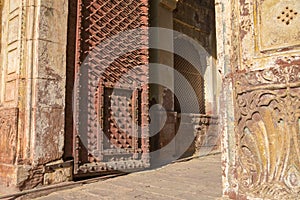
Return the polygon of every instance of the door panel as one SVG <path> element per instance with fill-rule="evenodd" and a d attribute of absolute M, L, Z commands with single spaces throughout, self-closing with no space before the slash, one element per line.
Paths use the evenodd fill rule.
<path fill-rule="evenodd" d="M 142 48 L 137 49 L 129 44 L 127 40 L 118 39 L 110 41 L 109 45 L 99 48 L 101 45 L 112 37 L 130 30 L 140 28 L 146 30 L 148 26 L 148 6 L 146 0 L 116 0 L 112 1 L 102 0 L 78 0 L 77 25 L 75 77 L 79 77 L 77 94 L 74 99 L 75 105 L 75 113 L 77 110 L 79 116 L 75 117 L 75 123 L 78 127 L 74 128 L 74 171 L 75 175 L 83 175 L 109 171 L 134 170 L 149 167 L 149 148 L 148 123 L 148 86 L 142 81 L 146 81 L 148 76 L 148 55 L 147 44 Z M 85 80 L 81 80 L 84 74 L 90 78 L 90 71 L 86 68 L 94 68 L 100 69 L 101 73 L 97 77 L 97 86 L 95 90 L 91 89 L 91 85 L 86 86 L 82 84 Z M 137 41 L 142 41 L 143 45 L 148 43 L 148 35 L 136 35 L 132 40 Z M 95 49 L 105 56 L 92 55 L 89 53 Z M 125 52 L 113 60 L 109 55 L 115 55 L 115 52 Z M 86 117 L 92 112 L 94 117 Z M 95 108 L 91 112 L 90 107 Z"/>

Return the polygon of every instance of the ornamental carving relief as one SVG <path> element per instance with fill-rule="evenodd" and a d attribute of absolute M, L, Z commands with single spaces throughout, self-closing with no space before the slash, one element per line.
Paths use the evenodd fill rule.
<path fill-rule="evenodd" d="M 300 196 L 300 96 L 300 66 L 294 66 L 284 67 L 247 73 L 238 77 L 236 91 L 237 91 L 236 104 L 236 116 L 238 144 L 237 155 L 237 174 L 240 194 L 262 198 L 295 199 Z"/>
<path fill-rule="evenodd" d="M 255 86 L 259 86 L 258 87 L 266 85 L 266 86 L 272 84 L 282 84 L 291 83 L 292 85 L 299 84 L 300 78 L 300 72 L 299 63 L 294 64 L 296 65 L 291 65 L 287 67 L 279 67 L 263 70 L 254 71 L 250 73 L 243 74 L 239 74 L 238 76 L 237 83 L 237 89 L 240 90 L 244 90 L 255 89 Z"/>
<path fill-rule="evenodd" d="M 209 153 L 213 150 L 218 150 L 220 145 L 220 139 L 218 129 L 218 119 L 216 116 L 202 115 L 195 115 L 193 121 L 194 125 L 195 143 L 195 155 L 203 155 L 207 153 Z"/>
<path fill-rule="evenodd" d="M 16 109 L 3 109 L 1 110 L 0 111 L 0 150 L 1 148 L 0 155 L 0 163 L 11 164 L 13 164 L 15 160 L 16 156 L 17 146 L 17 138 L 18 114 L 18 110 Z"/>

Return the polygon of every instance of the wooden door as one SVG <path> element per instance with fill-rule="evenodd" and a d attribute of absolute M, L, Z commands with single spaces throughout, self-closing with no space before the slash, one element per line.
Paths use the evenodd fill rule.
<path fill-rule="evenodd" d="M 148 5 L 146 0 L 78 0 L 77 21 L 76 58 L 75 76 L 77 81 L 74 91 L 74 109 L 78 114 L 74 118 L 74 172 L 77 176 L 113 171 L 134 170 L 149 167 L 149 148 L 148 123 L 148 87 L 146 83 L 148 75 L 148 53 L 147 46 L 148 38 L 147 34 L 131 35 L 123 39 L 120 35 L 129 31 L 137 29 L 147 30 L 148 24 Z M 97 68 L 100 72 L 96 77 L 97 86 L 93 90 L 89 84 L 85 84 L 83 79 L 93 76 L 92 68 Z M 134 43 L 142 42 L 143 46 L 135 49 Z M 114 56 L 121 51 L 125 52 L 115 58 Z M 99 54 L 90 55 L 95 49 Z M 127 75 L 130 71 L 132 75 Z"/>

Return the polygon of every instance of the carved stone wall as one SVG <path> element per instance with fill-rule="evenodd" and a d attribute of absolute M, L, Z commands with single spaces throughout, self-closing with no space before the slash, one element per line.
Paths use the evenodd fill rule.
<path fill-rule="evenodd" d="M 192 156 L 201 156 L 220 152 L 220 139 L 218 129 L 218 117 L 209 115 L 201 114 L 186 113 L 178 114 L 177 125 L 176 123 L 177 129 L 177 134 L 175 142 L 176 142 L 176 151 L 177 155 L 183 157 L 181 158 Z M 180 126 L 180 129 L 177 128 Z M 189 142 L 193 141 L 193 143 Z"/>
<path fill-rule="evenodd" d="M 218 19 L 218 66 L 223 74 L 223 83 L 224 87 L 222 103 L 224 107 L 222 119 L 222 128 L 223 190 L 224 196 L 234 199 L 298 199 L 300 194 L 300 162 L 299 145 L 300 137 L 299 132 L 300 106 L 299 102 L 300 92 L 300 67 L 299 46 L 300 34 L 299 30 L 300 20 L 298 15 L 300 2 L 296 0 L 285 1 L 281 0 L 260 0 L 252 1 L 245 0 L 241 1 L 233 1 L 229 3 L 216 2 L 216 7 Z"/>
<path fill-rule="evenodd" d="M 2 109 L 0 112 L 0 131 L 1 135 L 0 136 L 1 141 L 0 144 L 1 149 L 0 156 L 0 162 L 3 163 L 10 164 L 14 164 L 16 158 L 17 140 L 17 130 L 18 114 L 18 110 L 16 109 Z"/>
<path fill-rule="evenodd" d="M 42 173 L 44 164 L 60 159 L 63 155 L 64 133 L 64 111 L 66 47 L 66 38 L 68 5 L 67 1 L 57 1 L 52 2 L 45 0 L 36 1 L 14 0 L 2 0 L 3 6 L 1 30 L 1 69 L 2 67 L 0 90 L 0 129 L 1 147 L 0 164 L 1 168 L 0 173 L 0 184 L 17 187 L 24 189 L 33 187 L 42 183 L 43 177 Z"/>
<path fill-rule="evenodd" d="M 21 43 L 21 23 L 22 13 L 20 8 L 21 6 L 21 1 L 3 0 L 2 5 L 1 34 L 1 64 L 2 68 L 1 79 L 1 98 L 0 102 L 4 105 L 11 107 L 16 107 L 17 102 L 18 86 L 17 88 L 19 82 L 18 78 L 20 61 Z"/>
<path fill-rule="evenodd" d="M 47 164 L 61 159 L 64 151 L 64 118 L 65 96 L 66 74 L 66 57 L 67 35 L 68 1 L 53 1 L 41 0 L 38 2 L 30 2 L 24 1 L 22 9 L 24 14 L 22 21 L 22 37 L 21 68 L 22 81 L 20 85 L 19 99 L 20 111 L 20 133 L 22 137 L 20 144 L 22 151 L 23 161 L 17 164 L 27 163 L 28 167 L 24 172 L 20 169 L 18 175 L 17 183 L 21 189 L 27 189 L 43 183 L 43 166 Z"/>
<path fill-rule="evenodd" d="M 14 181 L 14 170 L 13 166 L 16 160 L 17 156 L 17 135 L 18 113 L 18 109 L 0 109 L 0 150 L 1 148 L 0 155 L 0 184 L 2 184 L 9 183 Z"/>
<path fill-rule="evenodd" d="M 299 145 L 300 137 L 299 133 L 300 107 L 300 77 L 300 68 L 299 63 L 297 64 L 285 67 L 278 67 L 267 70 L 256 71 L 241 75 L 237 77 L 237 85 L 236 89 L 237 93 L 236 106 L 237 137 L 238 142 L 236 171 L 240 194 L 247 194 L 262 198 L 269 198 L 288 199 L 298 199 L 300 191 L 300 152 Z"/>
<path fill-rule="evenodd" d="M 219 128 L 218 124 L 219 124 L 217 116 L 203 115 L 196 115 L 193 117 L 194 129 L 195 141 L 194 145 L 195 151 L 195 155 L 199 156 L 204 155 L 206 155 L 212 153 L 220 152 L 220 141 Z"/>
<path fill-rule="evenodd" d="M 19 109 L 17 108 L 18 98 L 18 89 L 19 79 L 18 75 L 20 71 L 19 65 L 20 63 L 21 42 L 21 37 L 20 33 L 21 29 L 21 22 L 22 14 L 20 7 L 22 2 L 18 1 L 1 0 L 0 5 L 1 5 L 0 12 L 1 16 L 0 53 L 0 96 L 0 150 L 1 148 L 0 157 L 0 184 L 7 185 L 14 185 L 16 182 L 15 165 L 18 160 L 19 154 L 18 155 L 19 143 L 18 127 L 19 121 Z"/>

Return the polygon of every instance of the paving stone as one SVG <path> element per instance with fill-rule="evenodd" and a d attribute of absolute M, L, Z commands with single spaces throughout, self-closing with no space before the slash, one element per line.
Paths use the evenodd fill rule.
<path fill-rule="evenodd" d="M 151 170 L 135 173 L 98 182 L 81 186 L 68 190 L 56 192 L 45 197 L 37 198 L 41 200 L 64 199 L 99 199 L 112 200 L 117 199 L 128 200 L 137 199 L 166 200 L 164 199 L 179 200 L 186 199 L 191 200 L 195 199 L 200 200 L 207 200 L 219 198 L 222 194 L 221 173 L 221 168 L 220 155 L 214 155 L 207 157 L 199 158 L 184 162 L 180 162 L 171 164 L 158 169 Z"/>

